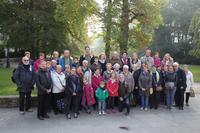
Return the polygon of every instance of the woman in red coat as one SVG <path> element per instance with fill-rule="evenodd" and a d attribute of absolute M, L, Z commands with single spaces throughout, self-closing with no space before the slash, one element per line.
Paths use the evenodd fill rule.
<path fill-rule="evenodd" d="M 107 82 L 106 86 L 109 93 L 108 104 L 108 106 L 112 113 L 115 113 L 114 106 L 115 98 L 118 97 L 118 83 L 117 76 L 115 72 L 112 72 L 111 77 Z"/>
<path fill-rule="evenodd" d="M 103 81 L 103 77 L 101 75 L 100 68 L 96 68 L 93 76 L 92 77 L 92 86 L 95 92 L 96 90 L 99 86 L 100 82 Z"/>
<path fill-rule="evenodd" d="M 85 77 L 83 82 L 84 82 L 83 88 L 82 103 L 83 108 L 88 112 L 86 113 L 91 113 L 90 107 L 96 103 L 94 95 L 94 91 L 91 84 L 89 82 L 88 77 Z"/>

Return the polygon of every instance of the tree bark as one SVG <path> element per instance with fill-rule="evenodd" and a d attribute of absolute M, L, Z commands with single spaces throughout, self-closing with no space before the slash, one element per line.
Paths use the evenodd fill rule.
<path fill-rule="evenodd" d="M 105 53 L 108 59 L 110 56 L 110 52 L 111 48 L 110 44 L 111 46 L 110 40 L 111 42 L 111 32 L 112 18 L 111 14 L 112 8 L 112 0 L 108 0 L 107 11 L 107 13 L 105 19 L 106 29 L 105 44 L 106 42 L 105 47 Z"/>
<path fill-rule="evenodd" d="M 125 53 L 123 52 L 127 52 L 128 48 L 128 38 L 129 26 L 128 28 L 129 22 L 129 7 L 128 3 L 129 4 L 128 0 L 123 0 L 122 9 L 121 23 L 121 27 L 120 30 L 121 28 L 120 39 L 120 46 L 119 44 L 120 48 L 120 54 Z"/>

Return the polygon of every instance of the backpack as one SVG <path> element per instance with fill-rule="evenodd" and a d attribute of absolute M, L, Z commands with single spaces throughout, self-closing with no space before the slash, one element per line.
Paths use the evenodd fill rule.
<path fill-rule="evenodd" d="M 13 83 L 17 83 L 16 82 L 14 78 L 14 74 L 16 71 L 16 67 L 15 69 L 13 69 L 12 73 L 11 80 Z"/>

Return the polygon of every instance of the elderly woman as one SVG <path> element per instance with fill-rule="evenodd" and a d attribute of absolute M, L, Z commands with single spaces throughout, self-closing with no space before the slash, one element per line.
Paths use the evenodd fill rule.
<path fill-rule="evenodd" d="M 64 97 L 64 92 L 66 84 L 66 80 L 65 75 L 62 71 L 62 67 L 61 65 L 57 65 L 56 67 L 56 71 L 52 71 L 51 73 L 51 77 L 53 85 L 52 94 L 53 92 L 53 105 L 54 113 L 57 114 L 59 113 L 57 112 L 62 110 L 59 110 L 57 105 L 58 101 Z"/>
<path fill-rule="evenodd" d="M 141 99 L 141 110 L 143 110 L 147 111 L 149 106 L 149 100 L 150 90 L 152 87 L 152 76 L 148 69 L 148 67 L 145 63 L 145 65 L 143 65 L 143 70 L 141 74 L 140 75 L 139 80 L 139 84 Z"/>
<path fill-rule="evenodd" d="M 128 65 L 124 65 L 123 67 L 123 71 L 122 74 L 124 75 L 125 81 L 127 84 L 128 88 L 130 91 L 131 93 L 134 89 L 134 80 L 133 76 L 131 72 L 129 72 L 129 66 Z"/>
<path fill-rule="evenodd" d="M 141 68 L 141 60 L 138 59 L 138 56 L 136 52 L 133 52 L 132 55 L 131 60 L 130 58 L 131 71 L 135 71 Z"/>
<path fill-rule="evenodd" d="M 89 62 L 86 60 L 85 59 L 82 63 L 82 66 L 83 78 L 86 78 L 87 76 L 89 84 L 92 84 L 92 72 L 90 68 L 89 67 Z"/>
<path fill-rule="evenodd" d="M 166 53 L 164 56 L 164 57 L 161 63 L 162 63 L 162 66 L 164 66 L 167 65 L 165 66 L 173 65 L 174 62 L 173 59 L 169 53 Z"/>
<path fill-rule="evenodd" d="M 117 77 L 118 79 L 119 77 L 120 72 L 121 73 L 120 69 L 120 65 L 117 63 L 113 66 L 114 70 L 112 70 L 116 73 Z"/>
<path fill-rule="evenodd" d="M 189 98 L 191 90 L 192 89 L 193 89 L 194 80 L 193 79 L 193 75 L 191 71 L 189 70 L 189 66 L 188 65 L 184 65 L 184 69 L 186 76 L 186 83 L 187 85 L 185 93 L 186 91 L 186 106 L 189 106 L 189 102 L 188 104 L 189 101 Z"/>
<path fill-rule="evenodd" d="M 112 64 L 111 63 L 107 63 L 106 66 L 106 70 L 103 74 L 103 78 L 106 83 L 107 81 L 108 80 L 109 80 L 111 76 L 112 70 L 113 72 L 112 68 Z"/>

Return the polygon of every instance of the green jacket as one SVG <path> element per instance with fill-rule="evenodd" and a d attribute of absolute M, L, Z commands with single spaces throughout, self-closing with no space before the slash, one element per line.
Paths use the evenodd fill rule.
<path fill-rule="evenodd" d="M 105 101 L 108 96 L 108 92 L 107 89 L 103 89 L 99 87 L 98 88 L 96 91 L 96 96 L 99 102 L 100 101 Z"/>

